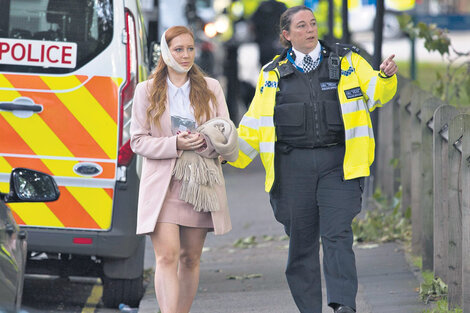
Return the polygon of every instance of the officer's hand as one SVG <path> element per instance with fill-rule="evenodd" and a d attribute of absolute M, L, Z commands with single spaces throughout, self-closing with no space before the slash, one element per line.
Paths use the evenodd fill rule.
<path fill-rule="evenodd" d="M 182 132 L 177 135 L 177 149 L 182 150 L 196 150 L 202 147 L 205 143 L 204 137 L 198 133 L 192 133 L 188 132 L 184 131 L 186 132 Z"/>
<path fill-rule="evenodd" d="M 384 60 L 380 66 L 380 71 L 384 74 L 389 77 L 392 76 L 397 73 L 398 69 L 398 68 L 396 64 L 393 59 L 396 56 L 393 54 Z"/>

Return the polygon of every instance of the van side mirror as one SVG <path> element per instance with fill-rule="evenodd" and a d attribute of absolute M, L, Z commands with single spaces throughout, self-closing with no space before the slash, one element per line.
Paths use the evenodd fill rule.
<path fill-rule="evenodd" d="M 57 200 L 60 196 L 60 192 L 53 177 L 47 174 L 33 170 L 24 168 L 16 168 L 11 172 L 10 179 L 10 193 L 3 195 L 5 202 L 48 202 Z"/>

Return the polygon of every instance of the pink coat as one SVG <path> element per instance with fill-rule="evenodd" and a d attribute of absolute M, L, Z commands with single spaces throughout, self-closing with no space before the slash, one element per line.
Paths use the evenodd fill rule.
<path fill-rule="evenodd" d="M 146 109 L 149 105 L 148 96 L 148 85 L 150 81 L 145 81 L 138 84 L 135 92 L 132 112 L 131 133 L 131 140 L 130 144 L 133 151 L 143 157 L 143 161 L 139 193 L 137 224 L 137 234 L 145 234 L 153 232 L 172 177 L 171 173 L 175 165 L 176 159 L 181 151 L 176 150 L 176 137 L 172 133 L 168 103 L 166 103 L 166 109 L 160 120 L 160 128 L 147 123 Z M 220 210 L 211 213 L 215 235 L 223 234 L 231 230 L 231 224 L 225 192 L 225 183 L 216 190 L 220 201 Z M 216 95 L 217 109 L 210 118 L 221 117 L 230 118 L 222 89 L 217 80 L 206 77 L 208 88 Z"/>

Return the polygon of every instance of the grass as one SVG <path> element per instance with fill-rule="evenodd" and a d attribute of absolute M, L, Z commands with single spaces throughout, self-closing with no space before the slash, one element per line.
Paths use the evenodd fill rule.
<path fill-rule="evenodd" d="M 448 306 L 447 300 L 443 299 L 436 301 L 436 305 L 435 308 L 431 309 L 427 309 L 422 312 L 425 313 L 463 313 L 462 309 L 458 308 L 457 308 L 450 310 L 446 307 Z"/>
<path fill-rule="evenodd" d="M 418 62 L 416 70 L 416 79 L 415 83 L 424 90 L 431 91 L 435 96 L 436 86 L 438 81 L 437 72 L 444 76 L 446 72 L 446 64 L 442 63 L 432 63 Z M 462 91 L 460 100 L 453 99 L 450 104 L 458 106 L 470 106 L 470 95 Z M 397 61 L 398 68 L 401 75 L 405 77 L 410 78 L 410 63 L 403 61 Z"/>
<path fill-rule="evenodd" d="M 418 256 L 411 256 L 412 264 L 420 269 L 423 281 L 420 285 L 419 290 L 419 295 L 421 300 L 427 304 L 432 302 L 432 308 L 423 310 L 422 313 L 463 313 L 462 309 L 458 308 L 448 309 L 448 303 L 447 299 L 448 289 L 447 285 L 439 278 L 434 276 L 434 273 L 430 271 L 422 271 L 422 258 Z"/>
<path fill-rule="evenodd" d="M 417 84 L 424 89 L 428 86 L 432 85 L 436 80 L 436 72 L 444 73 L 446 70 L 446 65 L 441 63 L 428 63 L 418 62 L 416 70 L 417 78 Z M 406 61 L 397 61 L 398 68 L 401 75 L 405 77 L 410 78 L 411 75 L 410 70 L 410 62 Z"/>
<path fill-rule="evenodd" d="M 407 242 L 411 240 L 411 226 L 410 222 L 411 212 L 403 214 L 400 209 L 401 203 L 401 190 L 391 199 L 388 199 L 378 188 L 372 197 L 372 201 L 374 208 L 366 212 L 364 218 L 354 218 L 352 225 L 354 236 L 356 242 L 374 242 L 379 243 L 395 241 Z"/>
<path fill-rule="evenodd" d="M 412 259 L 412 263 L 413 265 L 421 270 L 422 270 L 422 257 L 420 256 L 414 256 L 413 254 Z M 410 248 L 411 250 L 411 247 Z"/>

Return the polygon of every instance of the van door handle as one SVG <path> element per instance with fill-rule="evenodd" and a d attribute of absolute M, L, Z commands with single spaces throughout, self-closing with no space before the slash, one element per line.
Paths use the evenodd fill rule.
<path fill-rule="evenodd" d="M 35 105 L 37 104 L 31 105 L 19 104 L 12 102 L 0 102 L 0 110 L 11 111 L 24 111 L 41 112 L 43 108 L 41 105 Z"/>
<path fill-rule="evenodd" d="M 10 102 L 0 102 L 0 111 L 2 110 L 6 111 L 10 111 L 16 116 L 22 118 L 27 118 L 31 116 L 36 113 L 39 113 L 43 111 L 43 105 L 37 104 L 31 99 L 27 97 L 19 97 Z"/>

